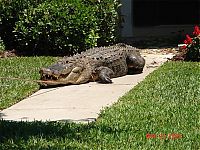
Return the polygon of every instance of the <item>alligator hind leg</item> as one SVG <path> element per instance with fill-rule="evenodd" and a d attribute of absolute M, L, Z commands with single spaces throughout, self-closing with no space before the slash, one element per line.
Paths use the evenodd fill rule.
<path fill-rule="evenodd" d="M 126 60 L 128 68 L 128 74 L 133 74 L 142 73 L 143 71 L 144 66 L 145 64 L 145 60 L 142 56 L 138 55 L 138 56 L 137 56 L 132 55 L 128 56 Z"/>
<path fill-rule="evenodd" d="M 111 68 L 105 67 L 99 67 L 97 70 L 100 84 L 101 83 L 112 83 L 112 82 L 111 78 L 114 74 L 113 70 L 109 69 Z"/>

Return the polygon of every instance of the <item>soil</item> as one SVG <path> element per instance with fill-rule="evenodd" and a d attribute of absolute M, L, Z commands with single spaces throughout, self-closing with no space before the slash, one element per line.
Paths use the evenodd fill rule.
<path fill-rule="evenodd" d="M 16 52 L 17 51 L 13 49 L 13 50 L 4 51 L 0 51 L 0 58 L 5 58 L 12 57 L 16 57 L 17 56 Z"/>
<path fill-rule="evenodd" d="M 176 55 L 170 60 L 177 61 L 182 60 L 182 62 L 185 58 L 185 51 L 181 50 L 177 47 L 173 46 L 175 47 L 164 47 L 150 48 L 152 47 L 146 48 L 141 48 L 141 53 L 144 54 L 159 54 L 163 55 L 168 54 L 172 54 Z M 17 51 L 14 48 L 13 50 L 1 51 L 0 52 L 0 58 L 8 58 L 13 57 L 22 56 L 24 55 L 18 55 Z"/>

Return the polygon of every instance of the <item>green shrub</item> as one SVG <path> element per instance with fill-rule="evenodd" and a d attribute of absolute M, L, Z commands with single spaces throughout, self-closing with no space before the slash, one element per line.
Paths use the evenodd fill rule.
<path fill-rule="evenodd" d="M 14 48 L 16 43 L 13 41 L 15 41 L 14 34 L 11 32 L 14 30 L 15 24 L 19 19 L 19 14 L 21 14 L 23 10 L 30 7 L 31 6 L 35 7 L 36 6 L 40 3 L 47 0 L 0 0 L 0 34 L 5 43 L 8 48 L 9 49 L 10 49 Z"/>
<path fill-rule="evenodd" d="M 19 45 L 18 49 L 25 51 L 31 54 L 64 54 L 73 54 L 84 50 L 88 48 L 114 42 L 116 39 L 117 28 L 118 24 L 117 22 L 118 18 L 117 11 L 118 5 L 118 1 L 114 0 L 109 0 L 98 2 L 89 1 L 83 0 L 70 0 L 62 1 L 54 0 L 56 1 L 46 2 L 38 5 L 38 7 L 29 7 L 29 9 L 25 9 L 20 16 L 15 28 L 15 35 L 17 39 Z"/>
<path fill-rule="evenodd" d="M 97 44 L 97 40 L 98 36 L 96 31 L 98 30 L 96 22 L 96 19 L 94 15 L 94 11 L 89 7 L 83 4 L 78 0 L 74 1 L 69 0 L 65 1 L 54 1 L 46 3 L 39 4 L 36 8 L 32 7 L 25 9 L 22 15 L 20 15 L 20 21 L 16 22 L 15 33 L 19 43 L 20 49 L 30 52 L 34 54 L 53 54 L 65 52 L 70 53 L 77 52 L 78 50 L 87 48 L 91 46 L 95 46 Z"/>
<path fill-rule="evenodd" d="M 104 45 L 113 43 L 118 40 L 119 34 L 118 36 L 119 22 L 119 10 L 120 4 L 119 0 L 83 0 L 83 1 L 86 5 L 90 5 L 94 7 L 92 8 L 95 9 L 95 15 L 98 19 L 96 20 L 98 21 L 97 24 L 99 25 L 99 29 L 98 33 L 100 37 L 98 40 L 98 45 Z"/>

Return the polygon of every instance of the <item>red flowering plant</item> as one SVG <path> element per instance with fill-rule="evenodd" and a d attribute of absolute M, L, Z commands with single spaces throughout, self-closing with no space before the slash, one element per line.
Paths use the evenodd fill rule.
<path fill-rule="evenodd" d="M 185 52 L 185 58 L 183 59 L 190 61 L 200 61 L 200 31 L 199 26 L 196 25 L 194 28 L 193 35 L 191 38 L 187 33 L 186 38 L 184 41 L 184 44 L 186 45 L 182 46 L 182 48 Z"/>

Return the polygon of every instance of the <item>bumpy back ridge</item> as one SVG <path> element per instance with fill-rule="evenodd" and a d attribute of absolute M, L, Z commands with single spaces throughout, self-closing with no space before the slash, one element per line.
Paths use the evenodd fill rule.
<path fill-rule="evenodd" d="M 58 63 L 66 64 L 67 63 L 80 63 L 85 60 L 88 59 L 92 59 L 103 60 L 105 61 L 110 59 L 111 61 L 119 59 L 121 57 L 125 57 L 131 53 L 138 53 L 138 55 L 140 55 L 139 50 L 136 48 L 129 45 L 127 45 L 123 43 L 119 43 L 117 44 L 112 46 L 102 47 L 97 47 L 89 49 L 84 52 L 80 53 L 82 54 L 77 54 L 70 57 L 65 57 L 61 59 Z"/>

